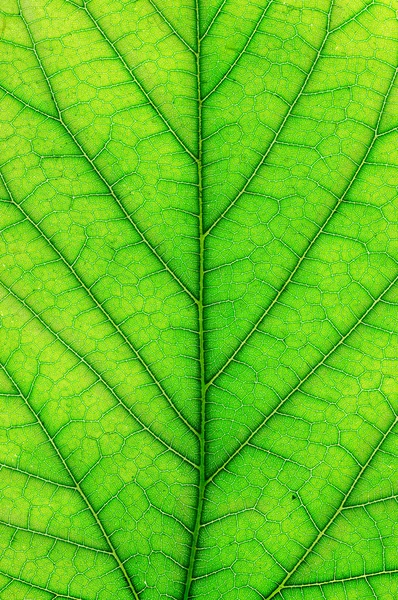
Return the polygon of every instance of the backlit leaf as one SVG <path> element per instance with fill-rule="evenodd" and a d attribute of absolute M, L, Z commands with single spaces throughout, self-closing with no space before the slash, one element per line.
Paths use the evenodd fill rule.
<path fill-rule="evenodd" d="M 0 599 L 158 600 L 392 600 L 398 596 L 397 423 L 397 337 L 398 33 L 396 0 L 2 0 L 0 8 L 0 362 Z"/>

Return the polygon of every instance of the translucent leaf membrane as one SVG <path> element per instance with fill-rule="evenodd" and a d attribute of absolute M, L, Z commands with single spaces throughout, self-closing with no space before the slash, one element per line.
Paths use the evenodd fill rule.
<path fill-rule="evenodd" d="M 0 9 L 0 592 L 1 600 L 162 600 L 391 600 L 398 595 L 397 566 L 397 351 L 398 30 L 395 4 L 389 1 L 344 0 L 176 0 L 3 0 Z"/>

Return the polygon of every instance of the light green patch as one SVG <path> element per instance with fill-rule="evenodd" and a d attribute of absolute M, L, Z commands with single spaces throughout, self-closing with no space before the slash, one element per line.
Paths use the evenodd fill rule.
<path fill-rule="evenodd" d="M 398 50 L 397 5 L 382 0 L 2 0 L 0 14 L 0 599 L 10 600 L 395 600 L 398 596 L 397 314 Z"/>

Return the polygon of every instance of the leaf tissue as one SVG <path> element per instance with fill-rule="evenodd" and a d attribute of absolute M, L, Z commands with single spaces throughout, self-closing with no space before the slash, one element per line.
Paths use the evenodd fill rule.
<path fill-rule="evenodd" d="M 0 596 L 1 600 L 391 600 L 398 598 L 397 332 L 398 40 L 398 0 L 1 0 L 0 13 Z"/>

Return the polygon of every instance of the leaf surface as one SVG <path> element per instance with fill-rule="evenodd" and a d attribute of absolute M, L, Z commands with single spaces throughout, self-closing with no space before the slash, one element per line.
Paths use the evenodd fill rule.
<path fill-rule="evenodd" d="M 397 596 L 397 340 L 398 30 L 396 1 L 338 0 L 3 0 L 0 11 L 0 257 L 0 595 L 2 599 L 173 600 L 391 600 Z"/>

